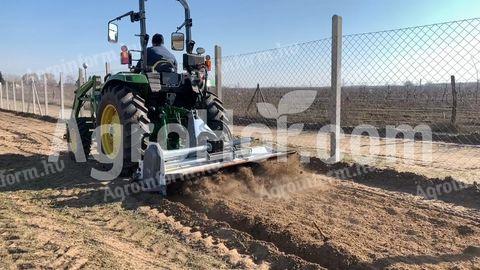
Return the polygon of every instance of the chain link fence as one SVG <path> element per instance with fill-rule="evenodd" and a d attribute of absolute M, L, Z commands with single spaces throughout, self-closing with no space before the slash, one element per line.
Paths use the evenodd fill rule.
<path fill-rule="evenodd" d="M 402 171 L 414 169 L 422 173 L 437 172 L 431 176 L 453 176 L 471 180 L 480 176 L 480 170 L 476 169 L 480 156 L 480 88 L 479 84 L 480 52 L 480 18 L 459 21 L 370 33 L 343 36 L 342 68 L 342 129 L 346 134 L 341 146 L 344 157 L 358 155 L 371 156 L 371 147 L 376 148 L 374 156 L 383 158 L 376 165 L 385 165 L 387 160 L 398 156 L 398 148 L 392 153 L 387 147 L 391 143 L 386 130 L 391 126 L 396 128 L 395 139 L 401 139 L 403 133 L 397 134 L 400 127 L 425 125 L 431 130 L 432 139 L 425 139 L 414 134 L 413 152 L 421 152 L 425 144 L 429 144 L 428 161 L 415 157 L 401 158 L 407 167 L 401 166 Z M 328 153 L 329 134 L 317 132 L 328 123 L 329 95 L 331 91 L 331 61 L 332 39 L 322 39 L 316 41 L 247 54 L 222 57 L 223 95 L 225 106 L 233 111 L 233 127 L 237 132 L 250 124 L 278 132 L 279 118 L 286 115 L 287 126 L 300 128 L 299 123 L 303 124 L 301 135 L 288 135 L 288 144 L 314 150 L 321 155 L 321 149 Z M 374 126 L 379 141 L 372 145 L 369 141 L 363 141 L 359 152 L 354 153 L 350 148 L 355 137 L 351 134 L 357 126 Z M 301 111 L 310 98 L 304 91 L 315 91 L 315 98 L 308 109 Z M 285 107 L 298 108 L 283 111 Z M 268 102 L 273 106 L 264 106 Z"/>
<path fill-rule="evenodd" d="M 331 49 L 331 39 L 323 39 L 321 40 L 247 54 L 222 57 L 223 87 L 223 99 L 226 108 L 233 111 L 233 121 L 234 129 L 243 130 L 245 126 L 260 127 L 255 131 L 271 133 L 273 137 L 283 135 L 278 127 L 283 120 L 290 126 L 295 123 L 304 123 L 302 129 L 315 130 L 328 123 L 328 106 L 330 83 Z M 302 137 L 297 140 L 290 138 L 288 144 L 307 145 Z M 273 106 L 265 106 L 265 102 L 270 104 Z"/>
<path fill-rule="evenodd" d="M 343 126 L 355 126 L 361 124 L 371 124 L 381 128 L 390 125 L 408 124 L 414 126 L 422 124 L 429 125 L 438 138 L 443 136 L 447 141 L 450 134 L 453 143 L 476 144 L 480 142 L 479 136 L 466 136 L 480 132 L 479 90 L 480 46 L 480 19 L 467 20 L 371 33 L 344 36 L 343 71 Z M 455 135 L 465 135 L 454 140 Z M 452 75 L 456 80 L 452 85 Z"/>

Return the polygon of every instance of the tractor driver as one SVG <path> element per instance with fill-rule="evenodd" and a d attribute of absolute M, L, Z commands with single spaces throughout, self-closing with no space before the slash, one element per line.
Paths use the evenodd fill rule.
<path fill-rule="evenodd" d="M 147 48 L 147 66 L 152 67 L 157 64 L 156 71 L 161 72 L 176 72 L 177 68 L 177 62 L 175 57 L 164 45 L 164 39 L 163 35 L 159 34 L 155 34 L 152 39 L 152 47 Z"/>

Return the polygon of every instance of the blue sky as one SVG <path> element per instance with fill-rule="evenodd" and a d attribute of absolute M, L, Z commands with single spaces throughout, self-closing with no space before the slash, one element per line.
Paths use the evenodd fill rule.
<path fill-rule="evenodd" d="M 193 37 L 197 44 L 204 47 L 211 53 L 214 44 L 222 45 L 225 55 L 236 54 L 272 48 L 329 37 L 331 29 L 331 16 L 336 13 L 344 17 L 344 33 L 349 34 L 382 30 L 476 17 L 480 17 L 480 0 L 406 0 L 402 1 L 374 0 L 341 0 L 333 1 L 311 0 L 240 0 L 236 1 L 222 0 L 213 0 L 205 1 L 191 0 L 192 15 L 194 19 Z M 111 52 L 117 53 L 121 44 L 139 44 L 133 35 L 138 31 L 138 25 L 125 20 L 120 23 L 120 44 L 110 45 L 106 40 L 106 22 L 110 19 L 138 7 L 138 0 L 84 0 L 80 1 L 28 0 L 2 0 L 0 12 L 0 71 L 9 74 L 22 74 L 28 71 L 36 71 L 64 63 L 79 62 L 84 57 Z M 147 4 L 148 28 L 149 33 L 160 32 L 168 36 L 182 20 L 183 10 L 175 0 L 149 0 Z M 91 68 L 92 71 L 102 70 L 102 64 L 98 63 Z"/>

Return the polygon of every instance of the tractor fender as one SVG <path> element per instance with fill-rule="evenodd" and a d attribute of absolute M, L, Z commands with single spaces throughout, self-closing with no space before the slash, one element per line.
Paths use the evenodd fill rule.
<path fill-rule="evenodd" d="M 125 84 L 134 89 L 138 90 L 139 92 L 143 92 L 149 89 L 149 84 L 148 79 L 146 75 L 142 74 L 127 72 L 119 72 L 121 73 L 114 74 L 110 76 L 108 76 L 107 80 L 103 86 L 102 91 L 102 93 L 105 89 L 109 88 L 114 85 Z"/>

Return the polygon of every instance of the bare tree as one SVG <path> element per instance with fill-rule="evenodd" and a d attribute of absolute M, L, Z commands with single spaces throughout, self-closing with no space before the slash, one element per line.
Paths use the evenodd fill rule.
<path fill-rule="evenodd" d="M 55 79 L 55 75 L 50 73 L 47 73 L 42 75 L 42 80 L 44 75 L 45 76 L 47 77 L 47 85 L 51 86 L 55 86 L 57 83 Z"/>
<path fill-rule="evenodd" d="M 34 73 L 30 73 L 32 74 L 25 74 L 22 76 L 22 80 L 23 80 L 25 84 L 30 86 L 32 82 L 32 78 L 35 82 L 39 82 L 39 78 L 38 74 Z"/>
<path fill-rule="evenodd" d="M 67 75 L 65 79 L 65 83 L 68 84 L 75 84 L 76 82 L 76 80 L 73 75 Z"/>
<path fill-rule="evenodd" d="M 448 98 L 447 94 L 448 84 L 445 84 L 444 91 L 442 97 L 442 102 L 444 102 L 448 103 Z"/>

